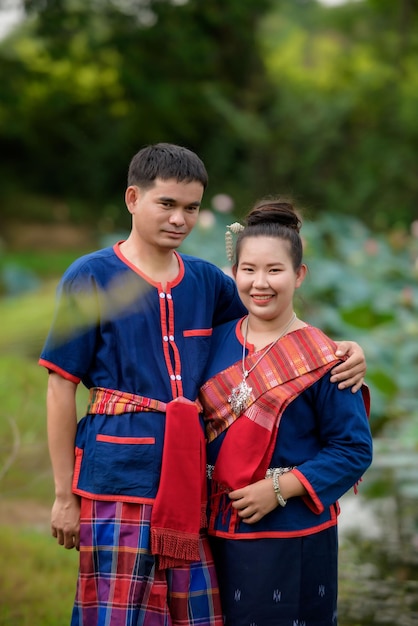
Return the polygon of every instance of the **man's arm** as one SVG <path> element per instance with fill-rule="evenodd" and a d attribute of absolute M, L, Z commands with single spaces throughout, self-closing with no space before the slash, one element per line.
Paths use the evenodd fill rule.
<path fill-rule="evenodd" d="M 337 348 L 336 355 L 341 356 L 348 355 L 348 359 L 331 370 L 332 375 L 330 379 L 332 383 L 338 382 L 338 388 L 343 389 L 351 386 L 353 394 L 360 389 L 364 381 L 364 377 L 366 372 L 366 362 L 364 353 L 360 345 L 355 342 L 348 341 L 337 342 Z"/>
<path fill-rule="evenodd" d="M 51 516 L 51 527 L 52 535 L 57 538 L 58 543 L 68 549 L 75 547 L 79 549 L 80 506 L 78 497 L 72 493 L 72 482 L 74 470 L 75 456 L 74 452 L 77 423 L 76 404 L 76 384 L 53 372 L 49 374 L 47 394 L 47 424 L 49 452 L 53 471 L 55 487 L 55 501 L 53 505 Z"/>

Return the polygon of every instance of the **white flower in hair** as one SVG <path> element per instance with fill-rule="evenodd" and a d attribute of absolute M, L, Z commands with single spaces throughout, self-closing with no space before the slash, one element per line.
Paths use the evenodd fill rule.
<path fill-rule="evenodd" d="M 231 263 L 234 257 L 233 234 L 237 235 L 244 230 L 244 226 L 238 222 L 235 222 L 230 225 L 227 225 L 227 229 L 225 234 L 226 256 Z"/>

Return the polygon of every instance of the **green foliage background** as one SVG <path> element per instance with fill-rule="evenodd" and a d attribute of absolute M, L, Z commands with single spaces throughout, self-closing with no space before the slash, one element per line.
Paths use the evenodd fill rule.
<path fill-rule="evenodd" d="M 296 194 L 312 211 L 356 215 L 378 230 L 399 224 L 407 227 L 416 216 L 418 131 L 416 113 L 418 106 L 418 8 L 415 0 L 363 0 L 329 8 L 314 0 L 155 0 L 49 0 L 26 0 L 27 20 L 0 45 L 0 139 L 2 146 L 0 198 L 3 218 L 13 218 L 16 204 L 26 219 L 67 219 L 98 222 L 102 227 L 125 223 L 126 217 L 121 203 L 128 161 L 142 145 L 164 139 L 194 148 L 208 165 L 212 193 L 224 192 L 234 196 L 239 213 L 257 197 L 276 192 Z"/>
<path fill-rule="evenodd" d="M 418 448 L 418 235 L 417 231 L 418 77 L 418 6 L 416 0 L 362 0 L 331 8 L 309 0 L 24 0 L 26 19 L 0 45 L 0 514 L 0 556 L 7 565 L 0 577 L 0 625 L 67 624 L 73 596 L 77 555 L 61 550 L 46 536 L 48 525 L 34 530 L 30 519 L 34 504 L 50 508 L 53 490 L 45 433 L 45 372 L 35 364 L 52 316 L 54 288 L 58 277 L 75 256 L 118 238 L 116 231 L 130 228 L 123 199 L 128 161 L 141 146 L 156 141 L 176 142 L 196 150 L 206 163 L 211 181 L 204 204 L 208 212 L 183 249 L 226 267 L 223 245 L 224 225 L 242 216 L 257 198 L 272 194 L 291 194 L 303 208 L 307 260 L 310 270 L 297 303 L 299 315 L 336 338 L 357 339 L 366 352 L 372 399 L 371 423 L 376 439 L 387 446 L 388 454 L 379 458 L 383 482 L 375 487 L 375 495 L 396 486 L 397 497 L 407 490 L 417 501 L 417 467 L 412 461 Z M 25 528 L 1 521 L 15 502 L 24 503 L 27 513 Z M 217 194 L 227 194 L 234 200 L 234 215 L 217 213 L 210 201 Z M 56 226 L 75 234 L 64 244 L 49 229 Z M 42 243 L 36 241 L 35 226 L 46 228 Z M 0 10 L 14 1 L 0 0 Z M 82 415 L 85 398 L 78 399 Z"/>

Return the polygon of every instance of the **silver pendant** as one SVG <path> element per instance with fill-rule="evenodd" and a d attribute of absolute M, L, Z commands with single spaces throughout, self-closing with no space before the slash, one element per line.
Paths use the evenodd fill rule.
<path fill-rule="evenodd" d="M 244 377 L 240 384 L 232 390 L 231 394 L 228 398 L 228 402 L 229 402 L 233 411 L 236 415 L 240 415 L 247 406 L 249 400 L 251 396 L 252 388 L 247 385 L 245 378 Z"/>

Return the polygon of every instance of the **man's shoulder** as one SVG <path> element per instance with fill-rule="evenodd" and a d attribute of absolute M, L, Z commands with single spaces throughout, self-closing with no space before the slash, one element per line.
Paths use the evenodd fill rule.
<path fill-rule="evenodd" d="M 183 253 L 180 252 L 179 255 L 183 260 L 186 263 L 191 265 L 195 265 L 196 264 L 204 266 L 208 266 L 219 269 L 215 264 L 200 257 L 195 256 Z"/>
<path fill-rule="evenodd" d="M 216 326 L 213 330 L 213 338 L 222 343 L 228 337 L 232 335 L 236 338 L 237 328 L 238 323 L 240 322 L 242 318 L 237 318 L 230 320 Z"/>
<path fill-rule="evenodd" d="M 182 258 L 185 268 L 193 271 L 201 272 L 205 272 L 218 275 L 228 281 L 232 280 L 232 278 L 226 274 L 222 268 L 215 264 L 205 259 L 198 257 L 181 253 L 180 252 L 180 257 Z"/>
<path fill-rule="evenodd" d="M 107 267 L 116 261 L 117 257 L 114 251 L 113 247 L 108 247 L 99 249 L 83 255 L 74 260 L 63 275 L 68 277 L 77 275 L 81 273 L 99 271 L 104 267 Z"/>

